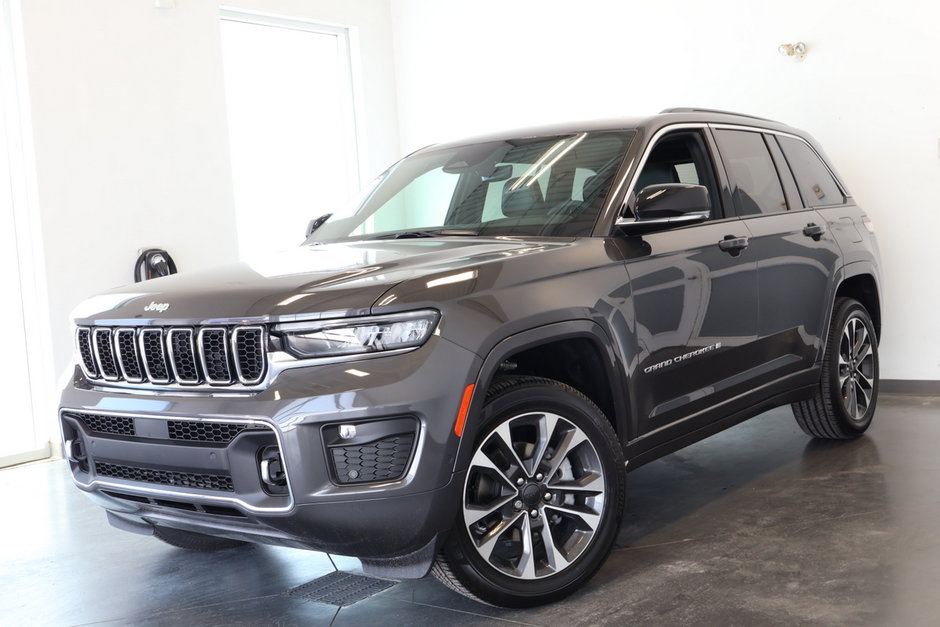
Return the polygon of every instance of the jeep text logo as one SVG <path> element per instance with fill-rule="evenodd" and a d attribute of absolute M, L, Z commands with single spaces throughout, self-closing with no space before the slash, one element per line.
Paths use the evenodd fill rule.
<path fill-rule="evenodd" d="M 169 307 L 169 303 L 157 303 L 152 301 L 151 303 L 144 308 L 144 312 L 149 312 L 153 311 L 161 313 L 165 312 Z"/>

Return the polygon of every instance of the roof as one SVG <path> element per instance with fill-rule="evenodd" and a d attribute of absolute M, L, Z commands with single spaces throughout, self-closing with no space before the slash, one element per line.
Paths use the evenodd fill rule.
<path fill-rule="evenodd" d="M 448 141 L 426 147 L 435 149 L 483 142 L 530 137 L 564 135 L 583 132 L 625 130 L 634 129 L 655 131 L 664 126 L 680 123 L 720 123 L 765 128 L 804 135 L 803 133 L 782 123 L 751 115 L 711 109 L 693 108 L 668 108 L 653 116 L 613 118 L 563 122 L 547 125 L 510 129 L 478 136 Z"/>

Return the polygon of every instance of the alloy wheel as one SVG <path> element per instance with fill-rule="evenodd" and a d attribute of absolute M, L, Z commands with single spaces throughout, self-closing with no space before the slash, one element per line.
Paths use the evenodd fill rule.
<path fill-rule="evenodd" d="M 875 382 L 875 359 L 871 336 L 863 320 L 857 316 L 851 316 L 844 325 L 839 348 L 838 363 L 838 380 L 843 407 L 850 418 L 855 421 L 862 421 L 871 403 Z"/>
<path fill-rule="evenodd" d="M 490 565 L 505 575 L 522 580 L 540 579 L 559 573 L 574 564 L 592 542 L 604 512 L 606 483 L 603 468 L 595 446 L 580 428 L 560 415 L 542 412 L 529 412 L 512 417 L 502 422 L 481 441 L 471 461 L 464 488 L 463 521 L 478 554 Z"/>

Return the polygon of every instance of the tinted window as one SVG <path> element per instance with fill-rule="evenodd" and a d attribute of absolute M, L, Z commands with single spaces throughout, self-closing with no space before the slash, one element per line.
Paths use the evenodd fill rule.
<path fill-rule="evenodd" d="M 823 205 L 840 204 L 844 202 L 844 196 L 828 169 L 813 149 L 801 140 L 780 136 L 778 140 L 796 180 L 804 205 L 810 207 Z"/>
<path fill-rule="evenodd" d="M 738 215 L 746 215 L 784 211 L 788 208 L 776 170 L 762 135 L 755 132 L 719 130 L 714 134 L 728 175 L 731 181 L 733 201 Z"/>

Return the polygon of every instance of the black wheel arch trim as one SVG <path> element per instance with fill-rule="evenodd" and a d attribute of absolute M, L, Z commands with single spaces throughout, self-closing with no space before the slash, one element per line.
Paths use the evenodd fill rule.
<path fill-rule="evenodd" d="M 601 355 L 606 357 L 601 365 L 606 375 L 614 408 L 614 416 L 608 416 L 623 447 L 632 436 L 629 406 L 626 395 L 626 374 L 621 358 L 613 349 L 614 343 L 609 334 L 595 321 L 583 319 L 556 322 L 533 328 L 511 335 L 496 344 L 486 356 L 474 382 L 475 388 L 455 460 L 454 472 L 466 470 L 479 429 L 481 412 L 486 401 L 486 392 L 490 384 L 499 372 L 500 365 L 510 356 L 531 348 L 571 339 L 585 339 L 591 342 Z"/>
<path fill-rule="evenodd" d="M 878 312 L 868 312 L 873 319 L 876 329 L 876 336 L 880 342 L 881 326 L 880 319 L 882 308 L 882 295 L 880 274 L 874 264 L 868 261 L 856 261 L 842 266 L 834 275 L 831 291 L 828 298 L 825 321 L 831 321 L 834 312 L 835 302 L 841 286 L 847 281 L 855 277 L 866 276 L 871 278 L 875 286 L 875 295 L 878 305 Z M 821 363 L 828 340 L 829 330 L 829 324 L 823 326 L 820 341 L 821 345 L 816 358 L 816 365 Z M 878 322 L 874 321 L 875 315 L 879 318 Z"/>

